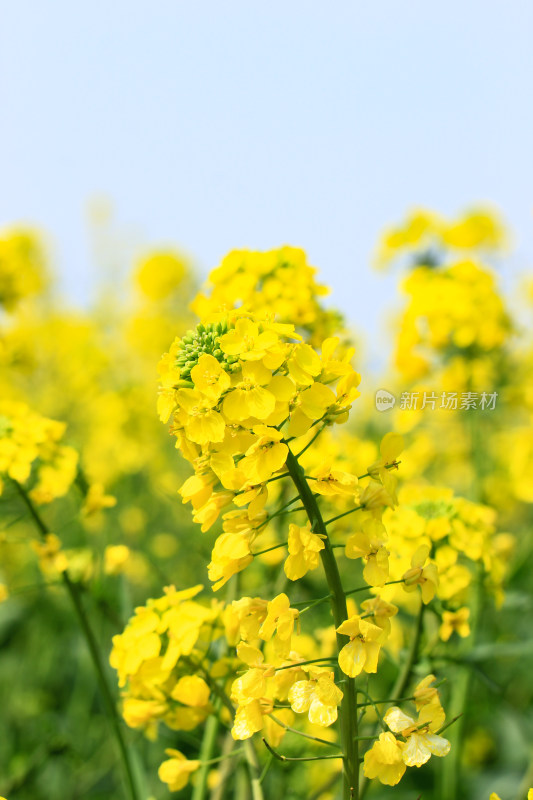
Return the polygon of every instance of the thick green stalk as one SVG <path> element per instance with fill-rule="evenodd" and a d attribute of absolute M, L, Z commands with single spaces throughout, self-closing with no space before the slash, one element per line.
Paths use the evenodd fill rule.
<path fill-rule="evenodd" d="M 88 647 L 96 674 L 102 698 L 118 745 L 132 800 L 140 800 L 132 762 L 124 737 L 114 698 L 108 683 L 98 643 L 90 625 L 89 621 L 82 603 L 80 587 L 70 579 L 68 572 L 62 572 L 62 580 L 72 602 Z M 28 510 L 36 527 L 44 539 L 50 532 L 26 491 L 17 481 L 13 482 Z"/>
<path fill-rule="evenodd" d="M 295 455 L 289 451 L 286 465 L 295 486 L 299 493 L 314 532 L 322 536 L 325 545 L 321 553 L 322 562 L 331 596 L 331 604 L 335 627 L 339 627 L 348 617 L 346 599 L 335 557 L 319 507 Z M 347 678 L 344 687 L 344 696 L 340 706 L 339 715 L 344 768 L 343 773 L 343 800 L 359 800 L 359 770 L 357 706 L 355 683 L 354 678 Z M 337 633 L 337 645 L 339 652 L 348 641 L 348 637 Z"/>

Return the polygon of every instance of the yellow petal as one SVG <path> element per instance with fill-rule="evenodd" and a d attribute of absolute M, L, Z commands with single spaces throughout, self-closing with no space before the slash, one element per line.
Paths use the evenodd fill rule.
<path fill-rule="evenodd" d="M 235 716 L 233 728 L 231 729 L 232 737 L 236 740 L 242 740 L 250 738 L 256 732 L 261 731 L 263 724 L 263 718 L 259 701 L 256 700 L 247 705 L 238 707 Z"/>
<path fill-rule="evenodd" d="M 424 737 L 426 745 L 432 754 L 441 757 L 447 755 L 451 748 L 450 742 L 443 737 L 436 734 L 426 734 Z"/>
<path fill-rule="evenodd" d="M 389 432 L 383 438 L 380 445 L 380 453 L 386 464 L 393 463 L 404 449 L 404 442 L 403 438 L 400 434 Z"/>
<path fill-rule="evenodd" d="M 321 702 L 317 697 L 314 697 L 309 708 L 309 719 L 311 723 L 319 725 L 323 727 L 327 727 L 336 721 L 338 714 L 338 710 L 336 706 L 326 705 Z"/>
<path fill-rule="evenodd" d="M 208 685 L 201 677 L 194 675 L 180 677 L 171 694 L 172 698 L 188 706 L 206 706 L 209 700 L 210 690 Z"/>
<path fill-rule="evenodd" d="M 402 755 L 403 749 L 403 743 L 399 742 L 390 732 L 381 733 L 378 740 L 365 755 L 363 771 L 366 777 L 371 779 L 378 778 L 380 782 L 386 785 L 395 785 L 398 783 L 405 772 L 406 767 L 403 761 Z"/>
<path fill-rule="evenodd" d="M 284 572 L 288 579 L 294 581 L 300 579 L 307 573 L 309 568 L 305 557 L 305 553 L 302 551 L 294 555 L 289 555 L 284 564 Z"/>
<path fill-rule="evenodd" d="M 316 695 L 320 701 L 327 705 L 339 705 L 342 700 L 343 692 L 337 687 L 332 679 L 324 675 L 318 678 L 316 689 Z"/>
<path fill-rule="evenodd" d="M 320 383 L 314 383 L 312 386 L 302 392 L 300 396 L 300 406 L 305 415 L 312 420 L 316 420 L 322 417 L 326 409 L 331 406 L 336 402 L 336 397 L 332 390 Z"/>
<path fill-rule="evenodd" d="M 263 653 L 256 647 L 241 641 L 237 647 L 237 654 L 238 658 L 249 666 L 256 666 L 262 663 L 264 659 Z"/>
<path fill-rule="evenodd" d="M 256 386 L 245 393 L 245 404 L 247 412 L 247 416 L 251 416 L 261 420 L 267 418 L 274 411 L 276 402 L 275 396 L 268 390 L 261 386 Z"/>
<path fill-rule="evenodd" d="M 400 733 L 404 730 L 417 724 L 415 723 L 416 722 L 397 707 L 393 707 L 388 710 L 384 716 L 384 721 L 393 732 Z"/>
<path fill-rule="evenodd" d="M 342 648 L 339 654 L 338 661 L 340 667 L 345 674 L 353 678 L 360 674 L 363 669 L 366 659 L 366 651 L 362 641 L 359 639 L 354 639 Z"/>
<path fill-rule="evenodd" d="M 292 413 L 290 417 L 288 432 L 288 435 L 297 437 L 302 436 L 308 431 L 313 421 L 298 407 Z"/>
<path fill-rule="evenodd" d="M 431 758 L 431 751 L 426 740 L 427 737 L 413 733 L 407 740 L 404 748 L 403 755 L 404 761 L 407 766 L 414 766 L 419 767 L 426 763 Z"/>
<path fill-rule="evenodd" d="M 383 586 L 389 578 L 388 557 L 384 548 L 381 548 L 376 555 L 370 556 L 363 570 L 363 579 L 371 586 Z M 382 551 L 385 555 L 385 564 L 383 564 L 383 559 L 379 556 Z"/>
<path fill-rule="evenodd" d="M 370 551 L 370 545 L 369 536 L 362 532 L 356 532 L 348 537 L 345 548 L 345 554 L 348 559 L 357 559 L 366 556 Z"/>
<path fill-rule="evenodd" d="M 366 659 L 364 665 L 365 672 L 370 673 L 376 673 L 380 649 L 381 647 L 380 643 L 376 642 L 366 642 L 364 646 L 366 654 Z"/>
<path fill-rule="evenodd" d="M 224 440 L 225 424 L 223 417 L 217 411 L 211 410 L 205 413 L 190 417 L 186 425 L 186 429 L 187 435 L 194 443 L 202 445 L 211 442 L 220 442 Z"/>
<path fill-rule="evenodd" d="M 304 713 L 309 709 L 314 693 L 314 685 L 311 681 L 301 680 L 294 683 L 288 694 L 288 699 L 293 711 L 297 713 Z"/>

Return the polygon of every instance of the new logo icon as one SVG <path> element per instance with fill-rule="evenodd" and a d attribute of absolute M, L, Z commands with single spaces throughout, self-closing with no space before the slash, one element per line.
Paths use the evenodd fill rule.
<path fill-rule="evenodd" d="M 376 392 L 375 399 L 375 403 L 377 411 L 384 411 L 389 410 L 393 408 L 396 402 L 395 396 L 391 393 L 384 389 L 381 389 Z"/>

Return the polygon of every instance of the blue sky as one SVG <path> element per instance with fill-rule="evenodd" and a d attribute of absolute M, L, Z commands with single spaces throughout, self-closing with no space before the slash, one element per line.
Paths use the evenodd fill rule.
<path fill-rule="evenodd" d="M 142 244 L 176 243 L 195 256 L 204 274 L 234 247 L 270 248 L 286 242 L 304 247 L 333 291 L 333 298 L 354 324 L 378 342 L 385 312 L 395 305 L 395 278 L 373 274 L 368 263 L 379 231 L 414 205 L 427 205 L 450 215 L 477 201 L 489 201 L 501 208 L 514 231 L 516 248 L 510 271 L 524 270 L 533 260 L 533 71 L 532 66 L 533 4 L 525 0 L 506 3 L 489 0 L 433 2 L 382 0 L 378 3 L 346 2 L 196 2 L 126 1 L 80 3 L 3 1 L 0 30 L 0 224 L 24 221 L 38 224 L 53 236 L 65 294 L 77 302 L 86 303 L 95 281 L 87 224 L 87 203 L 96 196 L 107 196 L 113 203 L 117 236 Z"/>

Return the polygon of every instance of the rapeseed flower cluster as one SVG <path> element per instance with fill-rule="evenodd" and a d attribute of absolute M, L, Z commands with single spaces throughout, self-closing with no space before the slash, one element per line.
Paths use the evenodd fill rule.
<path fill-rule="evenodd" d="M 498 214 L 491 209 L 480 208 L 470 210 L 454 220 L 448 220 L 438 213 L 425 209 L 416 209 L 409 214 L 403 223 L 385 230 L 378 244 L 376 262 L 381 267 L 389 266 L 393 261 L 401 257 L 413 257 L 417 263 L 427 263 L 430 267 L 444 250 L 462 254 L 473 253 L 493 254 L 503 251 L 507 244 L 508 238 L 504 225 Z"/>
<path fill-rule="evenodd" d="M 417 379 L 427 374 L 435 354 L 445 358 L 452 366 L 463 356 L 475 362 L 477 370 L 488 369 L 487 359 L 493 358 L 495 350 L 503 347 L 512 332 L 512 325 L 496 286 L 496 280 L 490 269 L 471 260 L 463 260 L 441 266 L 416 266 L 402 283 L 402 289 L 409 299 L 401 319 L 396 344 L 396 367 L 403 376 L 409 379 Z M 488 383 L 483 388 L 491 388 Z"/>
<path fill-rule="evenodd" d="M 421 588 L 423 602 L 427 603 L 435 598 L 442 620 L 445 641 L 451 634 L 450 625 L 463 636 L 468 635 L 468 609 L 463 607 L 468 603 L 473 585 L 481 580 L 500 606 L 503 600 L 503 585 L 509 559 L 515 545 L 514 536 L 496 531 L 496 512 L 489 507 L 455 496 L 451 489 L 416 485 L 406 485 L 399 491 L 399 507 L 385 509 L 383 520 L 388 532 L 389 562 L 389 575 L 392 582 L 403 577 L 403 586 L 389 585 L 383 592 L 387 599 L 399 605 L 412 605 L 406 592 L 412 592 L 418 583 Z"/>
<path fill-rule="evenodd" d="M 46 276 L 44 248 L 39 236 L 33 230 L 18 229 L 14 228 L 0 231 L 0 307 L 9 312 L 14 310 L 21 300 L 37 294 L 42 291 L 46 283 Z"/>
<path fill-rule="evenodd" d="M 203 721 L 212 710 L 209 699 L 211 692 L 205 680 L 196 673 L 219 621 L 220 609 L 217 604 L 205 605 L 194 599 L 201 590 L 201 585 L 180 591 L 171 586 L 166 588 L 163 596 L 138 608 L 123 633 L 114 637 L 110 663 L 118 672 L 119 686 L 123 688 L 122 702 L 124 719 L 130 727 L 142 729 L 149 738 L 156 738 L 158 725 L 162 722 L 173 730 L 191 730 Z"/>
<path fill-rule="evenodd" d="M 0 406 L 0 495 L 3 487 L 2 475 L 24 485 L 30 477 L 34 464 L 36 464 L 36 482 L 30 492 L 31 497 L 37 504 L 45 504 L 67 493 L 77 474 L 78 455 L 75 449 L 62 442 L 66 427 L 65 423 L 46 418 L 34 412 L 24 403 L 1 401 Z"/>
<path fill-rule="evenodd" d="M 207 532 L 222 515 L 224 533 L 215 541 L 209 573 L 215 589 L 222 587 L 232 575 L 243 570 L 253 559 L 253 548 L 268 520 L 267 504 L 271 483 L 281 477 L 290 453 L 287 441 L 300 440 L 315 429 L 345 421 L 352 403 L 357 397 L 360 377 L 350 365 L 350 352 L 338 354 L 339 340 L 334 337 L 324 340 L 320 354 L 302 340 L 291 325 L 237 311 L 201 325 L 176 341 L 160 363 L 161 387 L 159 410 L 162 421 L 171 420 L 171 430 L 183 455 L 192 465 L 195 472 L 179 490 L 184 502 L 192 504 L 195 521 Z M 319 538 L 309 530 L 291 530 L 287 575 L 294 578 L 319 565 L 314 554 L 321 550 Z M 323 481 L 334 494 L 333 479 L 324 474 Z M 352 476 L 349 480 L 354 488 L 356 479 Z"/>
<path fill-rule="evenodd" d="M 49 531 L 32 543 L 46 584 L 65 582 L 113 620 L 114 605 L 137 607 L 124 631 L 113 638 L 111 661 L 119 676 L 122 714 L 128 726 L 168 745 L 157 774 L 172 792 L 194 783 L 197 796 L 234 777 L 226 767 L 245 759 L 256 797 L 267 770 L 256 764 L 261 737 L 273 758 L 306 760 L 307 748 L 330 780 L 342 768 L 345 797 L 355 797 L 366 778 L 392 786 L 431 757 L 462 751 L 451 729 L 450 742 L 442 736 L 446 721 L 434 676 L 474 646 L 480 600 L 504 603 L 503 587 L 517 540 L 496 528 L 496 505 L 510 527 L 518 514 L 515 499 L 530 503 L 532 399 L 526 389 L 508 391 L 502 415 L 516 414 L 516 427 L 483 437 L 461 417 L 446 420 L 445 435 L 437 435 L 422 410 L 398 409 L 378 419 L 362 398 L 355 423 L 346 424 L 360 384 L 344 330 L 334 335 L 341 317 L 321 304 L 326 291 L 302 251 L 287 246 L 270 252 L 233 251 L 210 276 L 207 289 L 192 302 L 202 321 L 198 326 L 186 304 L 196 291 L 191 263 L 179 253 L 161 248 L 138 261 L 128 308 L 120 307 L 111 294 L 90 313 L 69 313 L 38 303 L 47 271 L 37 252 L 14 241 L 0 244 L 0 300 L 4 309 L 0 350 L 0 476 L 17 481 L 36 508 L 66 495 L 77 477 L 72 531 L 55 526 L 61 503 L 45 509 L 61 538 Z M 407 257 L 412 268 L 404 284 L 408 304 L 398 330 L 396 368 L 402 380 L 415 380 L 411 388 L 477 389 L 511 386 L 513 373 L 526 378 L 533 362 L 529 352 L 507 357 L 514 328 L 492 272 L 481 260 L 501 250 L 506 241 L 497 219 L 478 211 L 451 224 L 425 211 L 385 237 L 385 260 Z M 11 584 L 22 562 L 17 541 L 4 547 L 0 600 L 18 594 Z M 216 597 L 199 598 L 200 588 L 153 590 L 155 581 L 178 581 L 206 568 Z M 178 493 L 204 534 L 215 530 L 207 566 L 180 505 L 172 499 Z M 153 365 L 176 331 L 185 329 L 161 359 L 158 413 L 174 437 L 161 438 L 152 408 L 157 381 Z M 288 765 L 311 793 L 316 790 L 314 765 Z M 486 466 L 474 465 L 471 447 L 481 440 Z M 398 488 L 399 460 L 409 482 Z M 184 458 L 185 468 L 176 463 L 172 442 Z M 68 420 L 69 444 L 65 444 L 65 425 L 47 417 Z M 444 684 L 443 704 L 454 691 Z M 6 268 L 17 259 L 20 275 Z M 40 398 L 31 396 L 38 379 Z"/>
<path fill-rule="evenodd" d="M 430 685 L 436 680 L 434 675 L 428 675 L 414 689 L 414 700 L 418 718 L 411 717 L 396 706 L 389 708 L 382 718 L 391 732 L 381 733 L 378 739 L 365 754 L 363 771 L 366 777 L 379 779 L 382 784 L 395 785 L 402 779 L 407 767 L 420 767 L 428 761 L 432 755 L 443 757 L 450 751 L 450 742 L 438 734 L 445 721 L 445 714 L 440 701 L 437 689 Z"/>
<path fill-rule="evenodd" d="M 210 274 L 205 292 L 199 292 L 192 305 L 192 309 L 202 319 L 209 317 L 214 313 L 231 310 L 239 306 L 252 310 L 260 317 L 271 314 L 274 308 L 278 319 L 284 322 L 292 322 L 311 344 L 317 346 L 326 338 L 339 329 L 342 319 L 338 311 L 324 308 L 321 299 L 329 294 L 329 288 L 317 282 L 315 278 L 317 270 L 308 264 L 306 254 L 302 249 L 286 246 L 278 249 L 266 251 L 235 250 L 230 252 Z"/>
<path fill-rule="evenodd" d="M 342 747 L 351 748 L 346 736 L 356 737 L 355 702 L 351 681 L 362 674 L 376 674 L 381 648 L 386 645 L 398 607 L 384 597 L 381 590 L 390 583 L 390 545 L 383 512 L 397 506 L 397 461 L 404 445 L 402 437 L 391 432 L 382 439 L 379 453 L 361 477 L 322 455 L 320 445 L 312 447 L 322 433 L 347 420 L 361 378 L 349 363 L 353 352 L 341 349 L 338 337 L 326 338 L 318 349 L 304 342 L 294 326 L 244 308 L 218 311 L 174 343 L 159 363 L 161 386 L 158 405 L 161 421 L 168 422 L 177 447 L 195 470 L 179 490 L 184 503 L 192 504 L 194 521 L 206 532 L 221 518 L 222 531 L 214 543 L 208 574 L 216 591 L 261 555 L 257 542 L 270 522 L 287 513 L 294 502 L 301 502 L 307 520 L 276 526 L 285 540 L 272 548 L 287 547 L 288 554 L 282 567 L 290 583 L 302 579 L 323 564 L 333 600 L 337 653 L 331 644 L 323 658 L 307 660 L 298 647 L 299 612 L 284 592 L 269 600 L 245 597 L 232 602 L 223 612 L 226 646 L 234 649 L 235 676 L 228 694 L 233 711 L 232 738 L 246 741 L 261 730 L 271 746 L 278 746 L 294 714 L 304 716 L 310 724 L 329 729 L 341 716 Z M 362 578 L 373 597 L 348 607 L 337 582 L 338 569 L 327 524 L 346 518 L 350 532 L 343 545 L 347 560 L 360 561 Z M 430 557 L 430 548 L 420 544 L 398 581 L 405 593 L 420 589 L 423 603 L 432 601 L 439 583 L 437 564 Z M 340 507 L 347 510 L 325 523 L 325 509 Z M 296 499 L 283 504 L 288 483 L 298 490 Z M 349 689 L 341 688 L 336 674 L 349 682 Z M 345 766 L 345 781 L 354 768 Z"/>

